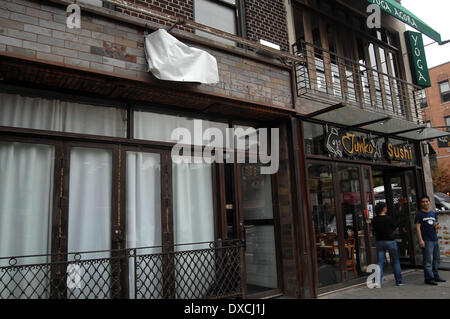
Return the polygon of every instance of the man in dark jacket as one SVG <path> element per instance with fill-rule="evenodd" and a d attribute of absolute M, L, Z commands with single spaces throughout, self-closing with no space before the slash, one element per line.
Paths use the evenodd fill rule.
<path fill-rule="evenodd" d="M 375 208 L 376 215 L 372 222 L 373 231 L 376 238 L 376 246 L 377 250 L 379 271 L 380 271 L 378 284 L 374 287 L 380 288 L 382 280 L 385 255 L 386 251 L 388 251 L 393 264 L 395 280 L 397 286 L 403 285 L 402 280 L 400 263 L 397 242 L 395 241 L 393 233 L 397 228 L 391 217 L 387 215 L 387 208 L 385 203 L 378 203 Z"/>

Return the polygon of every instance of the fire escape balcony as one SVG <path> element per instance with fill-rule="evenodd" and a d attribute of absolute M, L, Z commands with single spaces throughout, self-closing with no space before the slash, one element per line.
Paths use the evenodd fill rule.
<path fill-rule="evenodd" d="M 304 41 L 300 41 L 293 45 L 293 51 L 296 55 L 305 59 L 304 63 L 296 63 L 296 90 L 299 97 L 319 102 L 327 105 L 341 103 L 396 118 L 413 122 L 418 124 L 420 120 L 419 114 L 421 99 L 420 95 L 421 87 L 373 68 Z M 385 61 L 387 69 L 392 69 L 392 65 L 387 65 L 389 61 Z"/>

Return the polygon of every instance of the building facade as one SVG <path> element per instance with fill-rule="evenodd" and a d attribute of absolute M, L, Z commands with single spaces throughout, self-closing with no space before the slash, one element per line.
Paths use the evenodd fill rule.
<path fill-rule="evenodd" d="M 370 224 L 375 203 L 385 201 L 393 215 L 402 226 L 398 238 L 403 263 L 414 266 L 420 253 L 412 227 L 418 196 L 430 191 L 429 164 L 422 147 L 423 131 L 417 96 L 419 87 L 413 84 L 404 35 L 404 22 L 383 13 L 381 30 L 366 27 L 366 4 L 359 1 L 288 1 L 138 0 L 76 1 L 81 9 L 81 29 L 67 26 L 69 0 L 7 0 L 0 3 L 0 136 L 0 176 L 4 182 L 0 188 L 0 298 L 184 298 L 267 297 L 314 298 L 323 292 L 364 281 L 368 264 L 375 263 Z M 180 127 L 195 132 L 197 123 L 220 132 L 240 128 L 259 136 L 265 128 L 278 131 L 279 168 L 276 174 L 265 175 L 260 172 L 266 161 L 235 161 L 240 155 L 247 160 L 256 154 L 246 143 L 215 148 L 214 158 L 232 154 L 230 161 L 173 162 L 171 154 L 175 143 L 171 132 Z M 162 27 L 185 44 L 205 51 L 216 58 L 220 82 L 213 84 L 186 83 L 159 80 L 148 70 L 143 37 Z M 208 146 L 202 135 L 190 147 L 196 155 Z M 279 45 L 280 51 L 258 43 L 260 39 Z"/>
<path fill-rule="evenodd" d="M 429 69 L 432 86 L 426 89 L 426 99 L 422 105 L 422 112 L 425 123 L 431 127 L 437 127 L 443 130 L 450 130 L 450 89 L 449 84 L 450 66 L 450 62 L 443 64 Z M 436 166 L 449 167 L 450 163 L 450 157 L 448 144 L 446 136 L 443 138 L 431 141 L 430 144 L 436 152 Z"/>

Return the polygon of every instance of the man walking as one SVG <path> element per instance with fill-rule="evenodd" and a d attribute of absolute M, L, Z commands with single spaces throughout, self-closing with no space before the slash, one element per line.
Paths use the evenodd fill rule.
<path fill-rule="evenodd" d="M 439 243 L 436 228 L 437 230 L 437 216 L 435 212 L 430 210 L 430 200 L 428 196 L 422 196 L 420 200 L 420 205 L 421 209 L 418 213 L 415 219 L 416 228 L 420 246 L 423 248 L 423 260 L 425 283 L 431 285 L 437 285 L 438 282 L 445 282 L 446 280 L 440 278 L 438 271 L 440 260 L 440 254 Z"/>
<path fill-rule="evenodd" d="M 376 245 L 378 260 L 379 272 L 379 276 L 377 280 L 376 288 L 381 288 L 382 277 L 386 251 L 389 251 L 390 258 L 393 262 L 394 275 L 397 287 L 403 285 L 402 281 L 401 268 L 399 257 L 398 246 L 393 233 L 397 228 L 391 217 L 387 215 L 387 204 L 379 202 L 375 207 L 376 215 L 372 222 L 373 231 L 376 238 Z"/>

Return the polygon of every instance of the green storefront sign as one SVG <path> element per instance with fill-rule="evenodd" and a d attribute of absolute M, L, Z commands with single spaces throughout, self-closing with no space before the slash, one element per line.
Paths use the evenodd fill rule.
<path fill-rule="evenodd" d="M 405 38 L 407 45 L 412 74 L 413 78 L 413 82 L 417 85 L 423 88 L 431 86 L 431 82 L 428 69 L 422 35 L 421 33 L 410 31 L 405 31 Z"/>
<path fill-rule="evenodd" d="M 420 32 L 426 35 L 440 44 L 442 42 L 440 34 L 425 23 L 394 0 L 369 0 L 367 1 L 378 6 L 384 11 L 389 14 L 402 21 L 415 29 Z"/>

